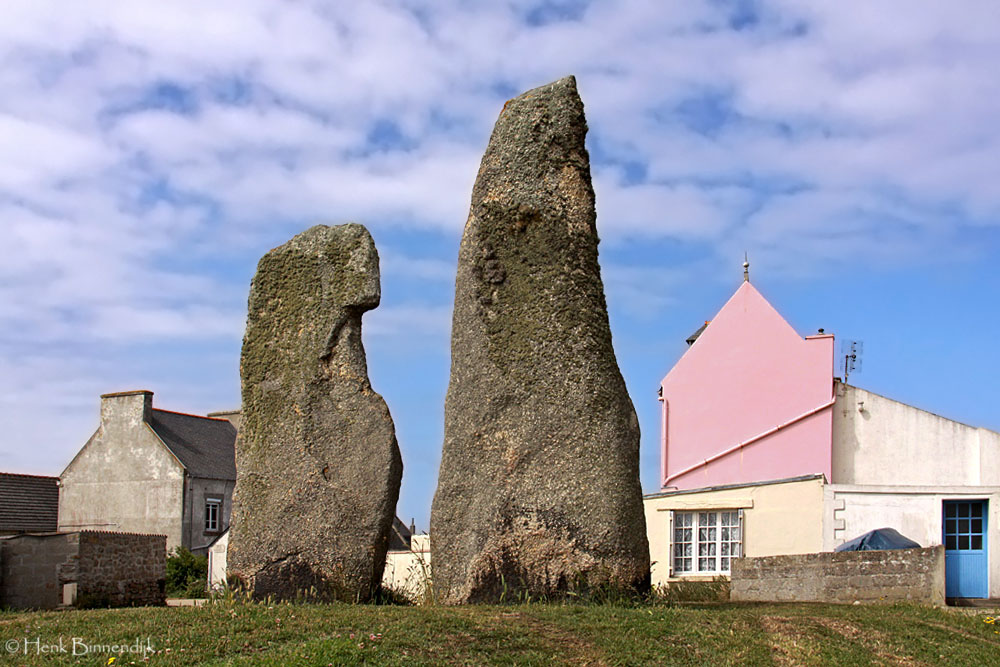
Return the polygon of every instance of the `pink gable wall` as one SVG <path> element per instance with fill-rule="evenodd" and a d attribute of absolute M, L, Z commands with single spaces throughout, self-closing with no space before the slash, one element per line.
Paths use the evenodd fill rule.
<path fill-rule="evenodd" d="M 765 480 L 819 473 L 831 477 L 833 335 L 818 335 L 802 339 L 750 283 L 745 281 L 663 380 L 662 485 L 684 489 Z"/>

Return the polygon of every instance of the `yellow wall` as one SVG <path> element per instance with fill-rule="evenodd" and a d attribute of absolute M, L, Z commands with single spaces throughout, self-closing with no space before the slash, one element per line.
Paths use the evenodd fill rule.
<path fill-rule="evenodd" d="M 743 548 L 745 556 L 759 556 L 812 553 L 821 551 L 823 546 L 823 480 L 821 476 L 805 480 L 712 490 L 679 492 L 666 495 L 646 496 L 644 504 L 652 568 L 652 584 L 657 585 L 669 582 L 669 559 L 671 546 L 670 525 L 670 509 L 679 511 L 743 509 Z M 683 579 L 698 579 L 697 574 Z"/>

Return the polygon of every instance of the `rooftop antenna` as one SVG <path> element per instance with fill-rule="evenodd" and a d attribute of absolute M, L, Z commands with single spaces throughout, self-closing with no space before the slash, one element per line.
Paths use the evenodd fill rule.
<path fill-rule="evenodd" d="M 745 250 L 745 260 L 743 264 L 744 274 L 744 281 L 749 283 L 749 268 L 750 264 L 749 264 L 747 252 Z"/>
<path fill-rule="evenodd" d="M 856 371 L 860 372 L 862 368 L 863 341 L 857 340 L 846 340 L 842 342 L 842 353 L 844 356 L 844 383 L 846 384 L 849 374 Z"/>

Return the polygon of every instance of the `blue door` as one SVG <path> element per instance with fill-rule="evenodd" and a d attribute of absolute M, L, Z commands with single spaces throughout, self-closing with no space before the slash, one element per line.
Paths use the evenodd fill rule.
<path fill-rule="evenodd" d="M 988 598 L 987 519 L 988 502 L 984 500 L 960 501 L 944 501 L 944 534 L 946 578 L 946 598 Z"/>

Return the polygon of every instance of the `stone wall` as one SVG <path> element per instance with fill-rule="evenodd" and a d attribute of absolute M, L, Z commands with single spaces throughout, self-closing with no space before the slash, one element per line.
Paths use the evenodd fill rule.
<path fill-rule="evenodd" d="M 72 604 L 110 606 L 145 605 L 161 605 L 165 603 L 165 536 L 86 531 L 62 533 L 28 534 L 0 540 L 0 605 L 20 609 L 49 609 Z"/>
<path fill-rule="evenodd" d="M 856 601 L 889 602 L 902 600 L 937 605 L 944 605 L 945 579 L 944 547 L 934 547 L 886 551 L 832 552 L 788 556 L 748 557 L 732 561 L 731 596 L 732 601 L 794 601 L 852 603 Z"/>
<path fill-rule="evenodd" d="M 155 605 L 165 605 L 166 536 L 85 531 L 79 534 L 79 561 L 77 579 L 78 603 L 104 606 Z"/>

